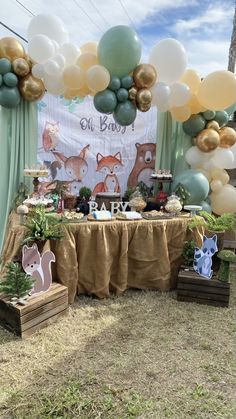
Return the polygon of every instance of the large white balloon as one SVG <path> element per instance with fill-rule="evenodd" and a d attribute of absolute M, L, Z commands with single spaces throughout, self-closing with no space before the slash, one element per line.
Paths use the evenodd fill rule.
<path fill-rule="evenodd" d="M 221 188 L 219 192 L 214 192 L 210 195 L 212 211 L 218 215 L 221 215 L 225 213 L 236 213 L 236 188 L 234 188 L 230 185 L 226 184 Z"/>
<path fill-rule="evenodd" d="M 44 78 L 45 74 L 45 72 L 43 64 L 35 64 L 35 66 L 34 64 L 32 68 L 31 72 L 32 70 L 32 75 L 37 78 Z"/>
<path fill-rule="evenodd" d="M 161 41 L 154 46 L 152 50 L 150 55 L 149 62 L 156 68 L 158 81 L 164 82 L 168 84 L 171 84 L 179 80 L 184 73 L 186 69 L 187 65 L 187 59 L 186 52 L 183 46 L 180 42 L 172 38 L 168 38 Z"/>
<path fill-rule="evenodd" d="M 55 76 L 50 75 L 46 75 L 44 79 L 44 83 L 46 90 L 50 93 L 54 95 L 62 95 L 65 90 L 65 86 L 63 82 L 62 75 L 53 75 Z"/>
<path fill-rule="evenodd" d="M 57 62 L 55 60 L 51 59 L 50 59 L 44 63 L 44 69 L 46 74 L 51 75 L 55 75 L 55 76 L 60 74 L 61 73 L 61 69 Z"/>
<path fill-rule="evenodd" d="M 220 148 L 217 148 L 215 153 L 212 159 L 212 161 L 215 165 L 215 166 L 220 168 L 229 169 L 236 166 L 236 165 L 234 166 L 234 155 L 230 149 L 228 148 L 224 148 L 218 147 Z"/>
<path fill-rule="evenodd" d="M 227 167 L 227 169 L 232 169 L 236 168 L 236 143 L 231 147 L 229 149 L 232 153 L 234 157 L 234 159 L 232 163 L 228 165 L 230 166 Z"/>
<path fill-rule="evenodd" d="M 178 82 L 174 83 L 170 86 L 170 97 L 169 99 L 171 107 L 177 106 L 178 107 L 185 105 L 189 100 L 191 95 L 191 92 L 189 88 L 186 84 Z"/>
<path fill-rule="evenodd" d="M 65 64 L 65 60 L 66 61 L 64 56 L 61 54 L 58 53 L 52 58 L 56 61 L 60 68 L 64 68 Z"/>
<path fill-rule="evenodd" d="M 49 59 L 54 55 L 55 51 L 54 45 L 52 41 L 46 36 L 41 34 L 37 35 L 36 35 L 30 39 L 28 49 L 29 56 L 35 61 L 39 63 L 43 63 Z"/>
<path fill-rule="evenodd" d="M 152 93 L 152 105 L 153 105 L 157 106 L 158 110 L 162 111 L 160 112 L 165 112 L 169 109 L 170 105 L 169 104 L 170 88 L 168 85 L 162 82 L 158 82 L 150 89 Z"/>
<path fill-rule="evenodd" d="M 35 35 L 42 34 L 47 36 L 51 39 L 56 41 L 59 45 L 67 42 L 69 38 L 68 33 L 61 19 L 55 15 L 45 14 L 39 14 L 31 19 L 29 24 L 27 34 L 28 32 L 28 40 L 32 39 Z"/>
<path fill-rule="evenodd" d="M 204 163 L 208 161 L 209 157 L 208 158 L 207 153 L 204 153 L 199 150 L 197 146 L 191 146 L 187 151 L 185 155 L 185 159 L 187 163 L 192 167 L 190 168 L 197 168 L 202 166 L 203 168 Z"/>
<path fill-rule="evenodd" d="M 80 54 L 80 50 L 73 44 L 68 42 L 69 43 L 62 44 L 58 51 L 58 53 L 62 54 L 65 58 L 66 64 L 67 65 L 75 64 L 77 59 L 78 58 Z"/>

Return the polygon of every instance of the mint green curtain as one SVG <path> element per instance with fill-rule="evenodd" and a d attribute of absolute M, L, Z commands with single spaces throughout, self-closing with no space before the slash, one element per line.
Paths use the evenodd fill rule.
<path fill-rule="evenodd" d="M 186 162 L 184 157 L 186 152 L 191 146 L 191 137 L 185 134 L 182 128 L 182 123 L 174 121 L 171 116 L 170 112 L 158 112 L 157 121 L 157 139 L 156 162 L 156 170 L 161 169 L 170 169 L 174 178 L 183 171 L 189 168 L 188 164 Z"/>
<path fill-rule="evenodd" d="M 30 166 L 36 163 L 38 130 L 37 119 L 37 105 L 34 103 L 30 103 L 22 100 L 19 106 L 13 109 L 7 109 L 0 106 L 0 139 L 1 143 L 0 154 L 0 168 L 1 172 L 0 181 L 0 189 L 1 193 L 0 202 L 0 253 L 2 248 L 9 213 L 12 207 L 12 202 L 14 197 L 17 192 L 20 182 L 26 183 L 23 175 L 23 171 L 26 165 Z"/>

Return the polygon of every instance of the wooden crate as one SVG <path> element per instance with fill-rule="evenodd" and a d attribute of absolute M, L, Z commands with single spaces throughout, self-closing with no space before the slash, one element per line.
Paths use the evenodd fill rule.
<path fill-rule="evenodd" d="M 198 275 L 193 271 L 189 271 L 181 270 L 178 275 L 177 296 L 177 300 L 182 301 L 192 302 L 211 305 L 216 306 L 226 307 L 229 305 L 230 289 L 230 284 L 221 282 L 215 277 L 210 280 L 204 278 Z"/>
<path fill-rule="evenodd" d="M 5 328 L 23 338 L 27 337 L 44 327 L 56 321 L 59 317 L 68 313 L 68 288 L 57 283 L 53 283 L 49 291 L 41 295 L 29 298 L 27 305 L 23 306 L 18 304 L 14 306 L 5 299 L 0 299 L 0 324 Z"/>

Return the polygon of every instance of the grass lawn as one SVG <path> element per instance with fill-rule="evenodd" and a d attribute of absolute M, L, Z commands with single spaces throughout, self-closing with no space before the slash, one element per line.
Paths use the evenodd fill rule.
<path fill-rule="evenodd" d="M 177 302 L 175 292 L 164 294 L 157 292 L 149 292 L 130 290 L 122 296 L 104 300 L 98 300 L 83 296 L 78 298 L 76 303 L 70 307 L 69 316 L 41 331 L 27 340 L 22 341 L 0 327 L 0 418 L 102 418 L 107 419 L 144 418 L 173 418 L 178 419 L 197 418 L 236 418 L 235 409 L 235 324 L 234 310 L 236 299 L 236 287 L 234 283 L 229 308 L 218 308 L 190 303 Z"/>

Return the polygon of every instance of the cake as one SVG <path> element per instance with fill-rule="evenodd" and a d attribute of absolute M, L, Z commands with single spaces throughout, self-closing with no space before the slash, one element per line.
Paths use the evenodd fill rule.
<path fill-rule="evenodd" d="M 27 205 L 29 208 L 33 208 L 37 206 L 44 206 L 46 211 L 50 211 L 54 210 L 53 204 L 53 200 L 48 198 L 42 197 L 30 197 L 32 198 L 28 198 L 23 201 L 23 204 Z"/>
<path fill-rule="evenodd" d="M 44 168 L 45 169 L 31 169 L 25 168 L 23 174 L 24 172 L 24 176 L 37 177 L 47 177 L 49 176 L 49 172 L 48 170 Z"/>

